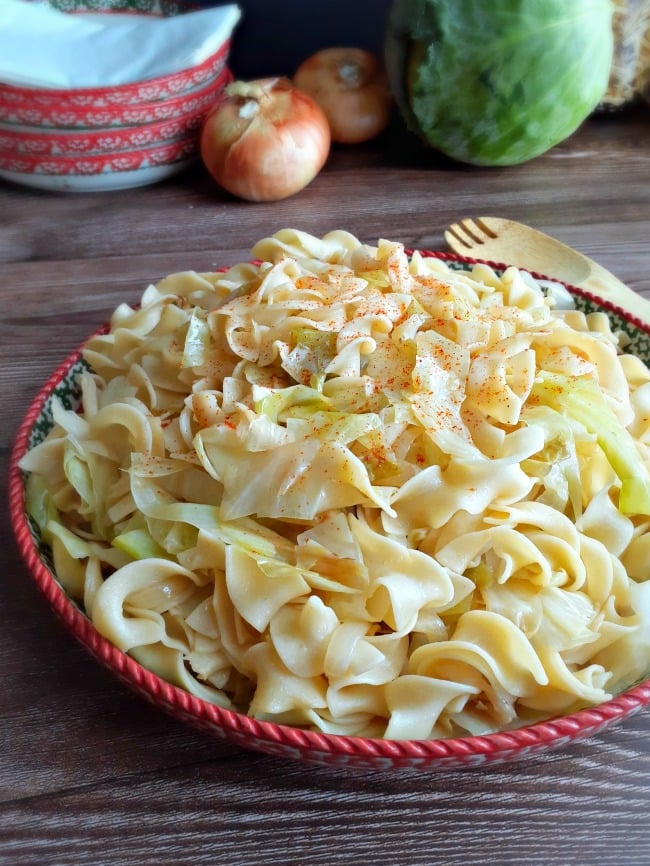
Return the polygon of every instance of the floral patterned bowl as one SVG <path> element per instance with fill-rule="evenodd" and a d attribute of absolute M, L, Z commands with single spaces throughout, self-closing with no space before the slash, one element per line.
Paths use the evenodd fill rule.
<path fill-rule="evenodd" d="M 79 108 L 87 112 L 94 110 L 104 111 L 114 106 L 136 106 L 175 98 L 212 82 L 223 72 L 228 58 L 230 42 L 226 42 L 215 54 L 196 66 L 168 76 L 163 79 L 153 79 L 128 85 L 79 89 L 41 89 L 0 84 L 0 105 L 7 113 L 12 107 L 15 111 L 37 105 L 45 114 L 47 109 L 60 110 Z"/>
<path fill-rule="evenodd" d="M 46 131 L 103 129 L 139 125 L 172 120 L 181 120 L 201 112 L 207 112 L 217 99 L 232 75 L 224 65 L 218 75 L 209 78 L 206 82 L 183 93 L 169 98 L 135 103 L 117 103 L 79 104 L 61 100 L 46 105 L 35 100 L 15 101 L 7 97 L 6 91 L 0 90 L 0 122 L 4 131 L 25 125 L 41 128 Z"/>
<path fill-rule="evenodd" d="M 602 732 L 650 705 L 650 679 L 639 683 L 599 706 L 516 729 L 487 735 L 435 740 L 389 740 L 326 734 L 255 719 L 217 706 L 200 699 L 159 678 L 102 637 L 80 607 L 65 593 L 53 570 L 50 552 L 41 540 L 39 531 L 25 513 L 24 490 L 25 477 L 17 465 L 25 452 L 43 439 L 52 426 L 52 400 L 55 395 L 68 408 L 76 408 L 80 399 L 78 377 L 86 367 L 80 349 L 66 359 L 43 386 L 28 410 L 18 432 L 10 461 L 9 498 L 12 528 L 27 570 L 67 629 L 87 648 L 96 659 L 136 692 L 173 716 L 209 734 L 243 747 L 287 758 L 315 762 L 331 766 L 349 766 L 368 769 L 409 769 L 441 770 L 479 766 L 532 757 Z M 585 292 L 568 287 L 574 296 L 578 307 L 586 311 L 601 310 L 609 315 L 615 327 L 626 333 L 630 341 L 626 349 L 650 363 L 650 326 L 632 318 L 622 310 Z M 454 268 L 466 269 L 477 261 L 452 255 L 432 253 L 451 263 Z M 499 270 L 505 265 L 488 263 Z"/>
<path fill-rule="evenodd" d="M 107 109 L 105 125 L 94 127 L 74 127 L 74 118 L 86 116 L 77 108 L 76 114 L 51 115 L 63 125 L 47 128 L 0 122 L 0 177 L 10 182 L 51 191 L 86 192 L 131 188 L 151 184 L 183 171 L 198 158 L 199 130 L 204 118 L 233 76 L 227 67 L 215 82 L 191 95 L 158 102 L 151 118 L 151 112 L 144 106 L 116 106 L 119 114 Z M 103 118 L 95 113 L 94 119 L 98 121 Z"/>
<path fill-rule="evenodd" d="M 198 130 L 205 116 L 205 109 L 199 109 L 186 115 L 161 121 L 130 126 L 83 130 L 57 129 L 44 130 L 38 127 L 0 123 L 0 151 L 4 156 L 15 155 L 63 156 L 114 153 L 139 147 L 152 146 L 177 140 Z"/>
<path fill-rule="evenodd" d="M 29 154 L 6 154 L 0 151 L 0 178 L 36 188 L 65 191 L 94 191 L 122 189 L 145 185 L 171 176 L 190 166 L 198 155 L 198 141 L 195 134 L 190 133 L 171 142 L 158 143 L 151 146 L 97 154 L 82 153 L 72 156 Z"/>
<path fill-rule="evenodd" d="M 102 111 L 114 105 L 135 105 L 174 98 L 203 85 L 207 85 L 220 76 L 226 65 L 230 49 L 230 38 L 199 63 L 174 72 L 140 81 L 107 87 L 47 88 L 26 87 L 0 83 L 0 114 L 12 108 L 38 106 L 44 111 L 48 109 L 59 110 L 79 108 L 88 111 L 95 109 Z M 53 8 L 69 13 L 119 13 L 171 17 L 189 12 L 194 8 L 191 3 L 172 0 L 96 0 L 46 0 Z"/>
<path fill-rule="evenodd" d="M 232 77 L 227 65 L 231 39 L 227 38 L 204 61 L 174 73 L 120 86 L 59 89 L 31 88 L 0 84 L 0 177 L 11 182 L 47 190 L 92 191 L 140 186 L 163 179 L 184 169 L 197 157 L 199 126 Z M 51 6 L 63 12 L 122 13 L 171 17 L 191 11 L 195 6 L 182 0 L 47 0 Z"/>

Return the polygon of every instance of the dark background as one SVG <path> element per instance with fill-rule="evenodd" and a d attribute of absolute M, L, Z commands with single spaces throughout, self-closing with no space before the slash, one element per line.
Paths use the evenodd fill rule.
<path fill-rule="evenodd" d="M 282 74 L 292 75 L 299 63 L 320 48 L 341 45 L 364 47 L 381 54 L 383 50 L 384 31 L 391 0 L 297 0 L 237 0 L 243 15 L 233 38 L 230 65 L 236 77 L 249 78 Z M 222 5 L 218 0 L 193 0 L 194 4 L 204 7 Z"/>

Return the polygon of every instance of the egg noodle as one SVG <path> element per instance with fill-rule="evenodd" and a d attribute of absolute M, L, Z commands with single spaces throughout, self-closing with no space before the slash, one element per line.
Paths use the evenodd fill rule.
<path fill-rule="evenodd" d="M 207 701 L 263 719 L 332 733 L 393 738 L 437 738 L 507 729 L 601 702 L 645 675 L 650 658 L 650 369 L 628 353 L 604 312 L 585 314 L 516 268 L 500 274 L 480 263 L 467 272 L 384 239 L 372 248 L 343 230 L 319 238 L 289 228 L 255 244 L 253 259 L 219 274 L 178 273 L 146 288 L 140 307 L 118 306 L 107 333 L 89 339 L 83 354 L 91 369 L 80 376 L 81 407 L 77 413 L 55 402 L 53 431 L 24 457 L 28 508 L 51 548 L 56 575 L 104 637 L 154 672 Z"/>

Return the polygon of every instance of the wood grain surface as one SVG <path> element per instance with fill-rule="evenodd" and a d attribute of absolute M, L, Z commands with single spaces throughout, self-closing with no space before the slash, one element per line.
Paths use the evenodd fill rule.
<path fill-rule="evenodd" d="M 281 203 L 254 205 L 236 201 L 218 190 L 200 166 L 159 185 L 132 191 L 61 195 L 0 184 L 0 384 L 2 400 L 0 538 L 0 866 L 172 866 L 354 864 L 481 866 L 647 866 L 650 862 L 650 711 L 644 711 L 602 735 L 535 759 L 481 769 L 437 772 L 360 772 L 293 763 L 237 749 L 182 725 L 134 695 L 94 662 L 57 621 L 21 563 L 8 524 L 5 476 L 11 445 L 24 411 L 51 371 L 123 301 L 136 302 L 146 284 L 176 270 L 209 270 L 245 259 L 255 240 L 289 225 L 317 234 L 343 227 L 371 244 L 383 236 L 417 248 L 442 249 L 445 225 L 469 215 L 488 213 L 527 222 L 590 255 L 639 292 L 650 297 L 650 109 L 639 109 L 623 115 L 593 117 L 568 141 L 531 163 L 509 169 L 487 170 L 458 166 L 423 148 L 396 123 L 381 139 L 359 148 L 335 148 L 323 173 L 302 193 Z"/>

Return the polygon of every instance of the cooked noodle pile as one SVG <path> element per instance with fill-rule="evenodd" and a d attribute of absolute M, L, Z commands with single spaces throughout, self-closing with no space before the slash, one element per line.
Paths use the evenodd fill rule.
<path fill-rule="evenodd" d="M 78 413 L 54 404 L 54 430 L 21 461 L 29 473 L 28 506 L 51 547 L 57 576 L 105 637 L 159 675 L 208 701 L 264 719 L 336 733 L 394 738 L 429 738 L 498 731 L 601 702 L 643 676 L 650 663 L 650 373 L 639 359 L 625 353 L 604 312 L 586 315 L 546 295 L 531 277 L 511 267 L 500 276 L 484 264 L 464 272 L 385 240 L 370 248 L 342 230 L 319 238 L 286 229 L 256 244 L 250 262 L 218 274 L 177 273 L 146 289 L 140 308 L 118 307 L 107 334 L 91 338 L 83 353 L 92 370 L 81 375 L 82 407 Z"/>

